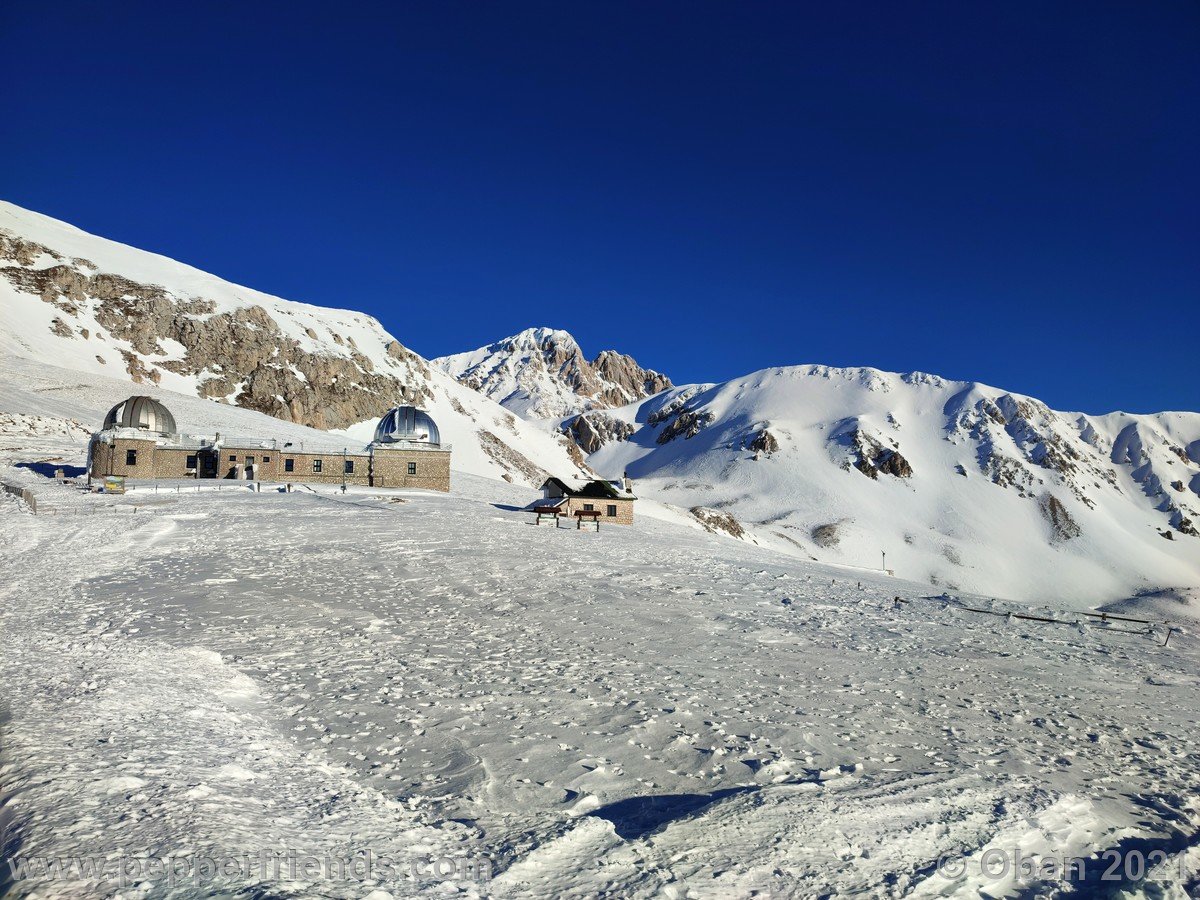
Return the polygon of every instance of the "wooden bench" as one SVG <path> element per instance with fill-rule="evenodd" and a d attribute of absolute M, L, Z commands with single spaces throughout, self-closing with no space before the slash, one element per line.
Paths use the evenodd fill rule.
<path fill-rule="evenodd" d="M 555 521 L 557 528 L 557 520 L 561 517 L 566 515 L 558 506 L 539 506 L 532 509 L 536 516 L 535 524 L 540 525 L 544 517 Z"/>
<path fill-rule="evenodd" d="M 601 513 L 597 510 L 579 510 L 574 513 L 577 519 L 577 530 L 582 528 L 584 520 L 591 520 L 595 525 L 595 529 L 599 531 Z"/>

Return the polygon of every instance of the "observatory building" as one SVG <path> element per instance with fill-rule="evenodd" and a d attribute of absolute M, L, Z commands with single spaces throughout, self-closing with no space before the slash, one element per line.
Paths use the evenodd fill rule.
<path fill-rule="evenodd" d="M 148 396 L 134 396 L 116 405 L 108 412 L 102 425 L 103 430 L 118 429 L 130 429 L 164 436 L 174 434 L 177 430 L 174 418 L 164 405 Z"/>
<path fill-rule="evenodd" d="M 370 484 L 384 486 L 424 487 L 449 492 L 450 474 L 450 445 L 442 443 L 439 429 L 434 421 L 427 413 L 412 406 L 398 406 L 386 411 L 377 424 L 372 443 L 366 448 L 371 474 Z"/>
<path fill-rule="evenodd" d="M 389 410 L 379 421 L 375 429 L 373 445 L 382 447 L 395 444 L 414 443 L 438 447 L 441 443 L 439 430 L 433 420 L 427 413 L 412 406 L 398 406 Z"/>
<path fill-rule="evenodd" d="M 361 450 L 336 449 L 333 435 L 319 447 L 276 439 L 187 434 L 178 431 L 174 417 L 162 403 L 148 396 L 133 396 L 117 404 L 105 416 L 101 430 L 93 434 L 89 447 L 88 469 L 90 477 L 120 476 L 131 479 L 231 479 L 276 482 L 340 483 L 385 487 L 407 487 L 449 491 L 451 445 L 442 443 L 438 426 L 427 413 L 412 406 L 397 406 L 387 411 L 377 424 L 372 442 Z"/>

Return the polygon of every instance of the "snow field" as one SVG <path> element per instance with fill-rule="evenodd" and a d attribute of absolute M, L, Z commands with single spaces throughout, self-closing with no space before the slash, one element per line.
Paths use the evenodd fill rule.
<path fill-rule="evenodd" d="M 451 497 L 416 492 L 131 494 L 105 498 L 95 520 L 28 516 L 9 503 L 0 508 L 6 581 L 0 635 L 0 682 L 6 686 L 2 785 L 24 854 L 286 847 L 319 853 L 367 847 L 399 856 L 487 855 L 497 875 L 489 885 L 456 885 L 501 896 L 816 896 L 857 892 L 873 896 L 946 896 L 1007 887 L 969 874 L 954 882 L 932 871 L 942 854 L 976 856 L 994 843 L 1088 853 L 1134 838 L 1169 848 L 1196 830 L 1197 643 L 1187 634 L 1165 649 L 1149 638 L 972 616 L 927 599 L 921 585 L 787 559 L 749 545 L 651 519 L 597 533 L 531 527 L 526 490 L 462 475 Z M 361 896 L 359 886 L 318 881 L 258 885 L 273 896 Z M 396 897 L 443 890 L 441 885 L 412 881 L 378 886 Z M 22 883 L 16 896 L 54 896 L 55 886 Z M 896 610 L 895 593 L 914 601 Z"/>

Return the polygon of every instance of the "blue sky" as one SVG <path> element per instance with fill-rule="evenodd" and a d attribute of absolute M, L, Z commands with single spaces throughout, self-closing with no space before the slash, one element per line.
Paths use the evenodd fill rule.
<path fill-rule="evenodd" d="M 368 311 L 425 357 L 469 349 L 535 324 L 569 329 L 590 354 L 612 346 L 682 382 L 720 380 L 771 365 L 818 363 L 929 371 L 1033 394 L 1058 408 L 1086 411 L 1200 409 L 1196 370 L 1200 269 L 1200 3 L 1179 2 L 678 3 L 439 3 L 349 4 L 7 4 L 0 13 L 0 60 L 7 136 L 0 144 L 3 198 L 286 298 Z"/>

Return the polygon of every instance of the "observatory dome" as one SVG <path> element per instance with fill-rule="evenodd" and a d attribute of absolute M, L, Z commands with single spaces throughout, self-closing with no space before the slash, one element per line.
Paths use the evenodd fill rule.
<path fill-rule="evenodd" d="M 412 406 L 398 406 L 389 410 L 379 421 L 375 430 L 374 443 L 383 444 L 405 441 L 425 443 L 433 445 L 440 445 L 440 433 L 436 424 L 428 414 Z"/>
<path fill-rule="evenodd" d="M 117 404 L 109 411 L 104 420 L 103 429 L 122 428 L 138 429 L 161 434 L 176 433 L 176 424 L 172 415 L 163 404 L 147 396 L 133 396 Z"/>

